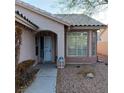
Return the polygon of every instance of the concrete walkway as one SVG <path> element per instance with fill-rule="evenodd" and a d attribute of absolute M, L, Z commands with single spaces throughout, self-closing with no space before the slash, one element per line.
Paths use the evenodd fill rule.
<path fill-rule="evenodd" d="M 55 65 L 51 64 L 45 64 L 40 66 L 40 71 L 37 73 L 36 78 L 32 84 L 30 85 L 32 86 L 30 86 L 26 89 L 24 93 L 56 93 L 56 85 L 57 71 L 57 67 L 56 69 Z"/>

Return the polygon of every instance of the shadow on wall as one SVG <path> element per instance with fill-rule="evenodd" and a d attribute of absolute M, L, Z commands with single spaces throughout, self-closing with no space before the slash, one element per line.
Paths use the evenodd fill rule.
<path fill-rule="evenodd" d="M 99 42 L 97 45 L 97 53 L 98 59 L 96 60 L 106 63 L 108 63 L 108 42 Z"/>
<path fill-rule="evenodd" d="M 105 55 L 108 56 L 108 42 L 99 42 L 97 45 L 97 54 Z"/>

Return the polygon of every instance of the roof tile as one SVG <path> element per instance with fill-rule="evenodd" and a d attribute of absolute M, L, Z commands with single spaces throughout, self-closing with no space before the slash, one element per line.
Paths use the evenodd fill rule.
<path fill-rule="evenodd" d="M 86 15 L 82 14 L 55 14 L 55 15 L 64 20 L 70 23 L 71 25 L 75 26 L 79 25 L 77 26 L 99 26 L 106 25 L 102 23 Z"/>

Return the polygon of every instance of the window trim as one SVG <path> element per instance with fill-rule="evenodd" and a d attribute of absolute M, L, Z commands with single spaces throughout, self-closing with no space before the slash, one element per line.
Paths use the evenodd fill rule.
<path fill-rule="evenodd" d="M 97 56 L 97 32 L 94 32 L 93 30 L 92 35 L 92 44 L 91 42 L 92 46 L 92 56 Z M 95 54 L 93 54 L 93 33 L 95 33 L 96 37 L 95 43 L 96 41 L 95 48 Z"/>
<path fill-rule="evenodd" d="M 89 55 L 89 31 L 73 31 L 71 32 L 66 32 L 66 56 L 69 57 L 88 57 Z M 87 34 L 87 55 L 83 56 L 84 55 L 69 55 L 68 52 L 68 38 L 67 40 L 68 33 L 73 33 L 74 32 L 79 32 L 84 33 L 82 32 L 87 32 L 88 36 Z"/>

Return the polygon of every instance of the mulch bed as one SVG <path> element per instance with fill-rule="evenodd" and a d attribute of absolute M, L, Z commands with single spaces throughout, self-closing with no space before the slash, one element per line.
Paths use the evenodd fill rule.
<path fill-rule="evenodd" d="M 40 70 L 36 68 L 37 67 L 32 65 L 35 63 L 33 60 L 27 60 L 17 65 L 16 69 L 15 73 L 16 71 L 15 78 L 15 89 L 16 93 L 22 93 L 24 89 L 28 87 L 33 81 L 37 72 Z"/>
<path fill-rule="evenodd" d="M 58 74 L 57 79 L 57 93 L 108 93 L 108 66 L 103 63 L 95 63 L 97 64 L 89 65 L 65 65 L 67 66 L 63 69 L 58 69 L 57 76 Z M 93 72 L 94 74 L 95 72 L 95 77 L 92 79 L 86 78 L 83 74 L 84 72 L 89 71 L 91 71 L 87 68 L 92 68 Z M 89 70 L 86 70 L 87 69 Z"/>

